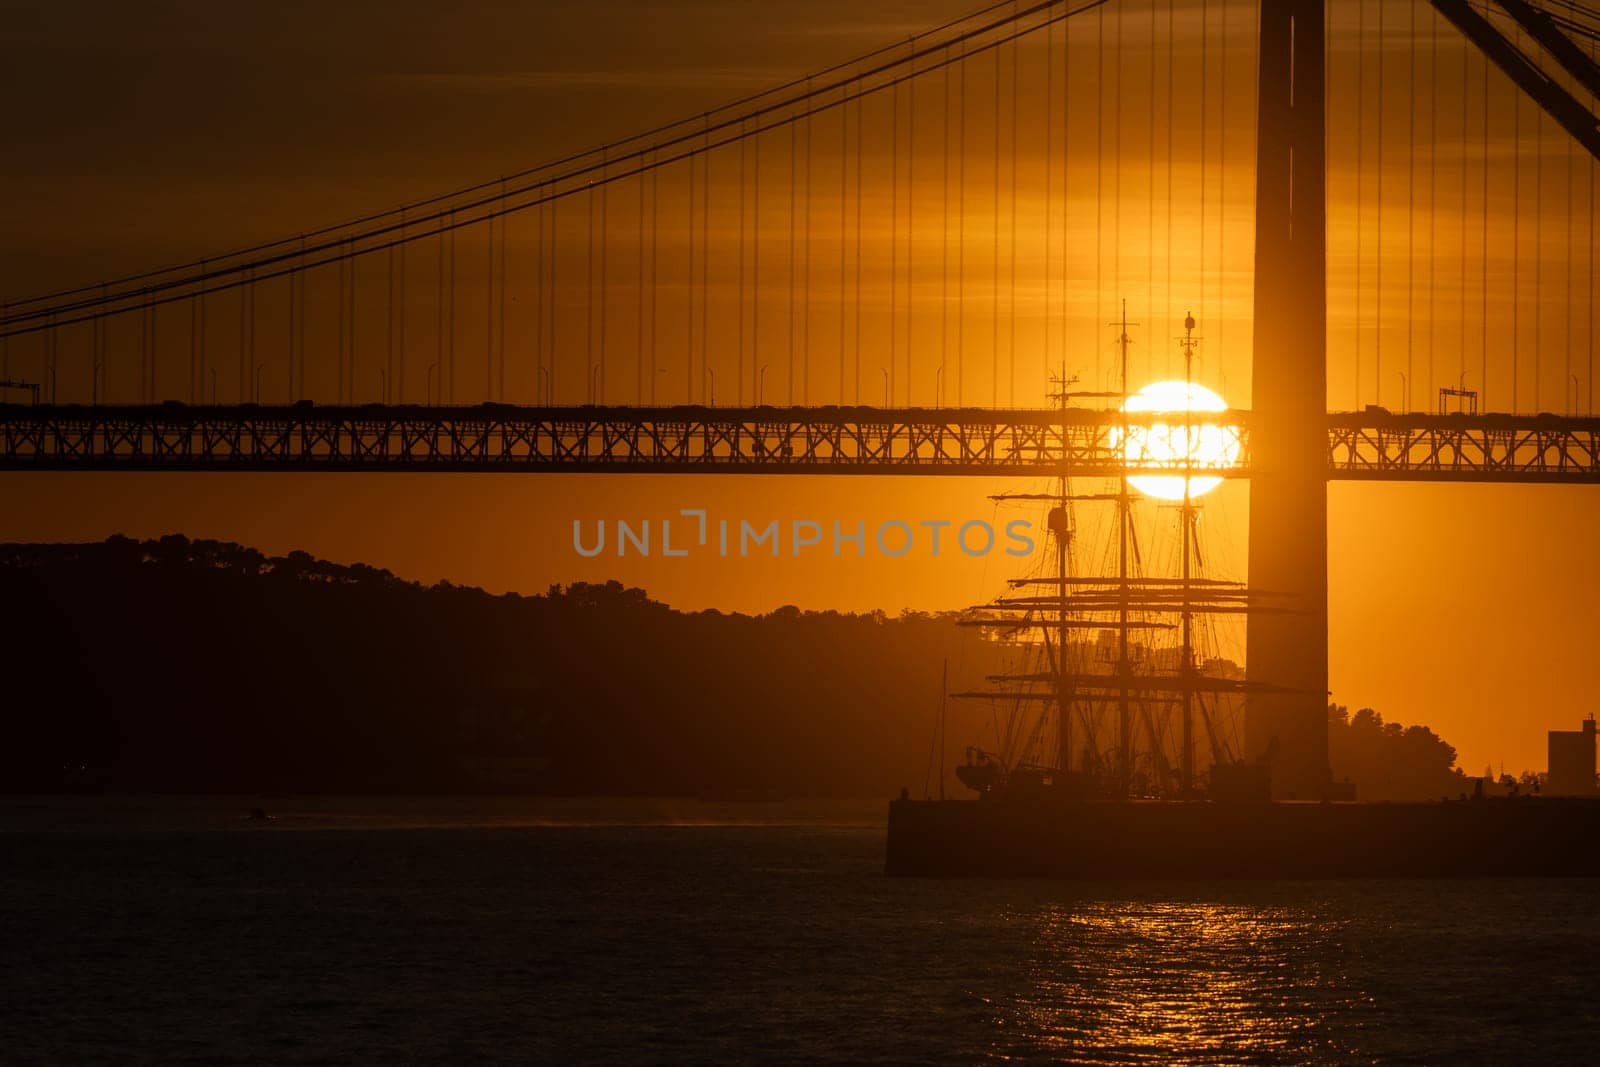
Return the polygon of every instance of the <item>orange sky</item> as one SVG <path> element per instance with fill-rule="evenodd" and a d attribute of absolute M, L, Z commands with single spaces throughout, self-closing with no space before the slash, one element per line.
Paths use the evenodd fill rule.
<path fill-rule="evenodd" d="M 714 105 L 930 26 L 969 4 L 706 3 L 681 6 L 630 3 L 513 5 L 390 4 L 383 16 L 287 5 L 174 5 L 155 17 L 110 4 L 35 5 L 0 27 L 0 88 L 29 104 L 8 123 L 0 197 L 0 294 L 22 295 L 244 245 L 505 172 Z M 970 61 L 964 380 L 943 379 L 969 403 L 1008 402 L 1014 320 L 1018 404 L 1036 404 L 1045 367 L 1064 357 L 1090 382 L 1112 367 L 1105 322 L 1120 295 L 1137 321 L 1134 381 L 1165 372 L 1171 325 L 1191 304 L 1202 321 L 1201 381 L 1248 405 L 1252 92 L 1250 5 L 1210 3 L 1211 45 L 1179 49 L 1170 206 L 1164 112 L 1152 124 L 1146 86 L 1153 72 L 1164 108 L 1166 4 L 1156 5 L 1157 65 L 1143 46 L 1151 7 L 1073 25 L 1067 197 L 1045 198 L 1043 152 L 1028 124 L 1042 116 L 1042 48 L 1022 51 L 1018 109 L 1025 133 L 993 139 L 993 59 Z M 1378 65 L 1340 45 L 1331 59 L 1330 406 L 1385 403 L 1426 407 L 1436 386 L 1466 379 L 1493 409 L 1509 409 L 1515 347 L 1518 409 L 1566 411 L 1573 374 L 1581 410 L 1592 387 L 1588 184 L 1593 172 L 1545 122 L 1542 153 L 1506 151 L 1510 131 L 1540 129 L 1532 105 L 1513 115 L 1502 79 L 1491 77 L 1488 204 L 1479 160 L 1481 60 L 1468 61 L 1464 139 L 1460 46 L 1448 35 L 1385 49 L 1382 230 L 1375 134 Z M 961 479 L 731 479 L 447 476 L 141 476 L 0 476 L 0 539 L 45 540 L 184 532 L 386 566 L 405 576 L 536 592 L 552 582 L 620 577 L 679 607 L 950 608 L 989 597 L 1009 572 L 999 559 L 583 561 L 569 549 L 572 519 L 660 517 L 697 504 L 734 518 L 989 518 L 997 485 Z M 1333 485 L 1329 495 L 1334 699 L 1438 728 L 1474 773 L 1487 761 L 1542 768 L 1544 731 L 1597 709 L 1600 567 L 1586 547 L 1600 539 L 1600 495 L 1588 489 Z M 915 219 L 900 214 L 899 301 L 915 285 L 917 306 L 897 326 L 896 401 L 932 402 L 937 363 L 954 360 L 942 303 L 944 224 L 938 81 L 921 88 Z M 862 400 L 880 402 L 888 339 L 884 145 L 867 138 Z M 764 325 L 743 360 L 746 400 L 765 363 L 767 400 L 788 399 L 782 227 L 768 235 Z M 741 362 L 730 346 L 736 317 L 732 260 L 715 262 L 711 354 L 720 402 L 731 402 Z M 812 401 L 838 398 L 838 294 L 817 284 Z M 1210 507 L 1217 566 L 1243 574 L 1246 488 L 1230 486 Z M 1009 250 L 1011 148 L 1018 156 L 1018 301 L 992 299 L 994 219 Z M 631 243 L 617 239 L 612 336 L 634 336 Z M 686 364 L 675 326 L 660 340 L 663 402 L 705 380 Z M 838 191 L 816 197 L 816 262 L 837 263 Z M 606 399 L 632 401 L 638 356 L 615 340 Z M 835 118 L 816 120 L 818 185 L 838 182 Z M 87 376 L 69 341 L 61 364 L 63 399 L 87 393 Z M 716 232 L 730 231 L 731 160 L 719 163 Z M 580 294 L 568 286 L 561 344 L 580 348 Z M 512 354 L 508 399 L 530 399 L 537 373 Z M 482 398 L 483 361 L 462 355 L 459 398 Z M 262 305 L 267 386 L 277 382 L 270 297 Z M 582 355 L 557 384 L 561 400 L 582 399 Z M 1359 158 L 1352 114 L 1359 72 L 1368 110 Z M 239 389 L 231 350 L 216 359 L 224 400 Z M 769 227 L 787 211 L 786 183 L 764 192 Z M 482 325 L 464 315 L 459 350 L 482 352 Z M 407 359 L 413 400 L 435 340 Z M 630 233 L 633 190 L 619 190 L 614 225 Z M 1094 56 L 1120 30 L 1127 44 L 1121 66 Z M 1413 152 L 1430 121 L 1453 149 Z M 461 307 L 481 308 L 473 290 L 476 255 L 461 277 Z M 1199 4 L 1176 4 L 1174 25 L 1198 27 Z M 1476 253 L 1486 206 L 1491 249 L 1486 273 Z M 33 350 L 13 342 L 14 369 L 33 374 Z M 525 220 L 510 230 L 514 253 L 534 240 Z M 1399 34 L 1411 9 L 1391 4 L 1388 34 Z M 573 257 L 583 228 L 577 210 L 567 220 Z M 1122 166 L 1095 165 L 1121 138 Z M 357 388 L 377 394 L 375 356 Z M 994 214 L 995 148 L 1005 197 Z M 853 399 L 856 366 L 847 353 L 845 399 Z M 764 165 L 786 167 L 781 140 Z M 1407 83 L 1412 65 L 1439 73 Z"/>

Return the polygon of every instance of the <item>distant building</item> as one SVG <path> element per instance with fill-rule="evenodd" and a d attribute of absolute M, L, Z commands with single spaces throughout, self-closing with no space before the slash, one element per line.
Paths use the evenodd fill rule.
<path fill-rule="evenodd" d="M 1548 780 L 1543 793 L 1554 796 L 1584 796 L 1596 794 L 1596 722 L 1592 714 L 1578 731 L 1550 731 L 1548 735 Z"/>

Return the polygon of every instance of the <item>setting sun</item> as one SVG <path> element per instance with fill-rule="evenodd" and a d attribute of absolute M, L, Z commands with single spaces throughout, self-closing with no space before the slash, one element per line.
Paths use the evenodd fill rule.
<path fill-rule="evenodd" d="M 1182 469 L 1189 466 L 1211 469 L 1237 466 L 1240 456 L 1239 428 L 1209 423 L 1187 426 L 1180 422 L 1130 426 L 1123 451 L 1129 467 Z M 1218 394 L 1202 386 L 1178 380 L 1150 383 L 1128 397 L 1123 408 L 1129 413 L 1176 414 L 1225 412 L 1228 405 Z M 1128 480 L 1139 491 L 1161 500 L 1183 500 L 1186 492 L 1184 475 L 1136 475 Z M 1188 495 L 1196 498 L 1221 484 L 1220 476 L 1189 476 Z M 1113 432 L 1113 448 L 1122 438 L 1119 430 Z"/>

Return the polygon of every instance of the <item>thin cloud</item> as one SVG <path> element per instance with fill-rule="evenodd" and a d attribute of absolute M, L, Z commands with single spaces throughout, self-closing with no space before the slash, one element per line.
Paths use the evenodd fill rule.
<path fill-rule="evenodd" d="M 402 91 L 413 90 L 461 93 L 495 94 L 591 89 L 649 90 L 760 89 L 769 87 L 783 80 L 787 72 L 774 70 L 689 69 L 654 71 L 608 70 L 604 71 L 529 71 L 403 74 L 381 76 L 374 81 L 382 88 Z"/>

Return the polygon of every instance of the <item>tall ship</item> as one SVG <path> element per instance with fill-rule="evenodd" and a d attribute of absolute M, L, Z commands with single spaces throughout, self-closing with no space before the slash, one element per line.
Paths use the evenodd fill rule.
<path fill-rule="evenodd" d="M 997 496 L 1044 508 L 1049 547 L 1033 573 L 1010 579 L 1006 593 L 965 613 L 960 622 L 1012 647 L 1017 670 L 987 676 L 985 686 L 948 695 L 990 705 L 994 737 L 968 747 L 954 774 L 966 796 L 947 797 L 942 770 L 937 797 L 903 796 L 890 806 L 885 870 L 892 875 L 1214 878 L 1266 878 L 1600 874 L 1600 800 L 1544 797 L 1440 799 L 1429 803 L 1362 802 L 1353 783 L 1328 780 L 1318 796 L 1273 799 L 1273 740 L 1261 751 L 1247 751 L 1243 726 L 1251 701 L 1288 692 L 1250 681 L 1220 646 L 1248 615 L 1294 612 L 1293 598 L 1214 574 L 1202 532 L 1203 494 L 1219 482 L 1214 469 L 1238 460 L 1238 432 L 1218 423 L 1223 401 L 1194 382 L 1195 321 L 1187 315 L 1181 340 L 1184 378 L 1128 392 L 1128 323 L 1117 323 L 1122 387 L 1116 392 L 1078 390 L 1062 368 L 1050 399 L 1063 412 L 1079 401 L 1117 402 L 1123 414 L 1168 412 L 1165 422 L 1125 419 L 1110 438 L 1126 459 L 1119 477 L 1081 479 L 1065 466 L 1046 492 Z M 1147 499 L 1157 504 L 1160 545 L 1135 518 Z"/>

